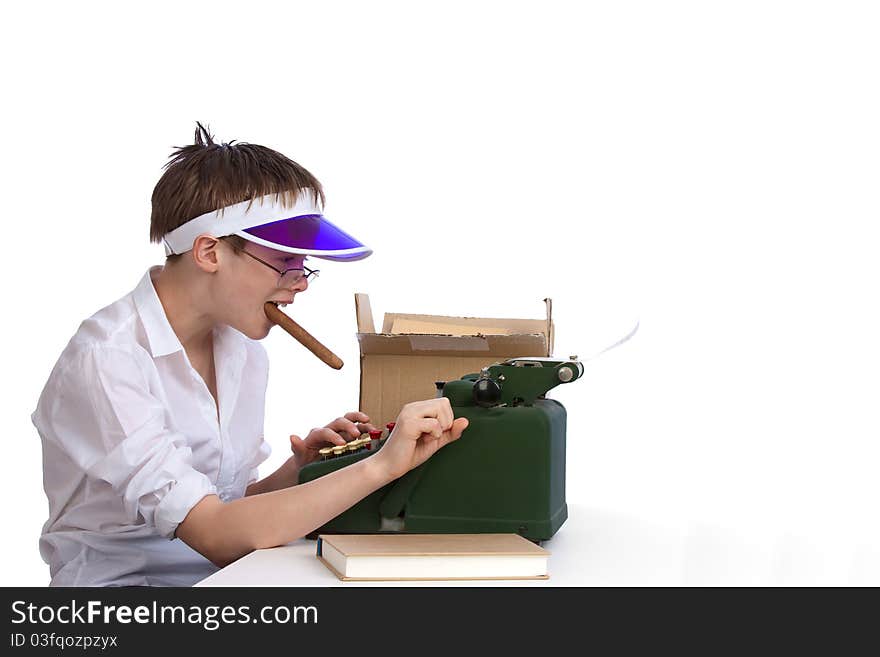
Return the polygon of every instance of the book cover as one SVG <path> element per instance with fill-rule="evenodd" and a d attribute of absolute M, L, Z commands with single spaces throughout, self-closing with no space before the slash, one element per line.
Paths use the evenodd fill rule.
<path fill-rule="evenodd" d="M 318 539 L 315 556 L 341 580 L 365 581 L 394 580 L 503 579 L 549 579 L 548 564 L 549 551 L 516 534 L 395 534 L 335 535 L 321 534 Z"/>

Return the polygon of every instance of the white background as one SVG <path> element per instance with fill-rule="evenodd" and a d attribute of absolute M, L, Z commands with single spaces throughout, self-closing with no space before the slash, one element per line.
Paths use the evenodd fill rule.
<path fill-rule="evenodd" d="M 209 124 L 218 141 L 248 141 L 277 149 L 310 169 L 326 186 L 328 216 L 376 250 L 364 263 L 323 265 L 321 279 L 287 311 L 345 360 L 344 370 L 332 371 L 277 328 L 265 341 L 272 363 L 265 429 L 275 451 L 264 473 L 287 457 L 288 433 L 302 433 L 356 407 L 359 370 L 353 292 L 369 292 L 377 324 L 385 312 L 541 318 L 544 296 L 553 297 L 558 356 L 588 356 L 641 322 L 636 338 L 588 364 L 585 378 L 552 393 L 568 408 L 568 499 L 590 507 L 620 539 L 603 538 L 611 583 L 655 583 L 651 576 L 626 578 L 627 563 L 654 563 L 656 546 L 664 545 L 664 584 L 880 584 L 880 530 L 878 526 L 878 386 L 877 236 L 880 123 L 878 15 L 871 2 L 619 2 L 251 3 L 29 3 L 4 6 L 2 137 L 3 224 L 2 305 L 3 540 L 0 585 L 42 585 L 49 579 L 36 547 L 47 506 L 42 490 L 40 441 L 29 417 L 52 365 L 81 320 L 130 291 L 163 251 L 148 242 L 150 194 L 173 147 L 191 143 L 196 119 Z"/>

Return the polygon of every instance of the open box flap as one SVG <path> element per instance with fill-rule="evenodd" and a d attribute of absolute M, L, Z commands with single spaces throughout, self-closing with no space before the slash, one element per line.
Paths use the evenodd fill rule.
<path fill-rule="evenodd" d="M 490 355 L 500 355 L 509 347 L 519 346 L 514 340 L 499 340 L 500 337 L 522 337 L 522 345 L 533 355 L 536 345 L 542 345 L 540 353 L 549 356 L 553 351 L 554 329 L 552 318 L 552 299 L 545 298 L 546 320 L 507 318 L 456 317 L 420 314 L 385 313 L 381 334 L 377 334 L 368 295 L 364 293 L 355 293 L 355 306 L 359 341 L 362 353 L 379 353 L 403 355 L 434 350 L 446 353 L 454 351 L 464 354 L 483 351 Z M 382 336 L 376 340 L 368 336 Z"/>

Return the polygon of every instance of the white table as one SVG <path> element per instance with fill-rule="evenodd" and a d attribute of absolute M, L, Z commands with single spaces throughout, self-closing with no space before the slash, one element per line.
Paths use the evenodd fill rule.
<path fill-rule="evenodd" d="M 646 522 L 634 517 L 569 504 L 569 517 L 553 538 L 541 545 L 551 552 L 549 563 L 550 578 L 546 580 L 471 580 L 465 581 L 367 582 L 341 581 L 316 558 L 316 540 L 302 539 L 278 548 L 257 550 L 201 581 L 195 586 L 295 586 L 299 587 L 360 586 L 523 586 L 674 585 L 682 584 L 683 565 L 682 556 L 684 536 L 680 529 Z"/>

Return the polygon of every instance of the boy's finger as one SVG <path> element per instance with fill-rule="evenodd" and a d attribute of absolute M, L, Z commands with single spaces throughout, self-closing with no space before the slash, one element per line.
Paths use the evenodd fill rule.
<path fill-rule="evenodd" d="M 345 437 L 340 435 L 339 433 L 328 427 L 314 428 L 309 434 L 307 441 L 309 445 L 321 444 L 322 445 L 327 443 L 339 445 L 342 445 L 346 443 Z"/>
<path fill-rule="evenodd" d="M 343 432 L 347 434 L 353 438 L 357 438 L 361 433 L 353 422 L 344 418 L 338 418 L 338 419 L 330 423 L 326 428 L 342 433 Z"/>
<path fill-rule="evenodd" d="M 332 443 L 336 445 L 345 445 L 347 442 L 345 437 L 338 432 L 333 430 L 329 428 L 325 428 L 321 430 L 320 435 L 325 441 Z"/>
<path fill-rule="evenodd" d="M 305 443 L 302 438 L 296 435 L 290 435 L 290 443 L 291 451 L 294 455 L 298 455 L 305 447 Z"/>

